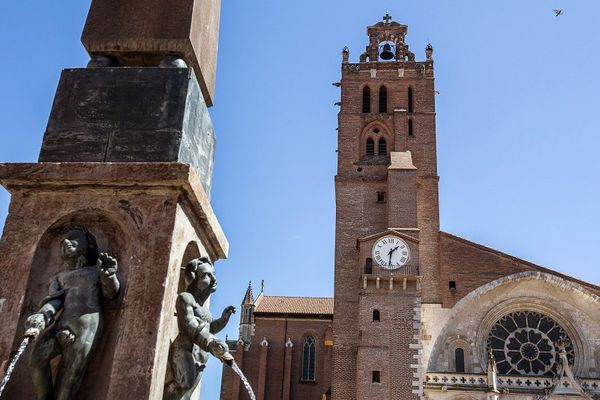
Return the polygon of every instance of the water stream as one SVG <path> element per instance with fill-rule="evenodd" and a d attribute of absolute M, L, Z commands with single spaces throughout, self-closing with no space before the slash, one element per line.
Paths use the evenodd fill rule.
<path fill-rule="evenodd" d="M 3 391 L 9 380 L 19 359 L 31 341 L 31 337 L 25 337 L 22 342 L 18 350 L 7 369 L 5 375 L 0 384 L 0 398 L 2 395 Z M 230 365 L 233 370 L 240 378 L 244 386 L 250 397 L 250 400 L 256 400 L 255 395 L 247 379 L 237 364 L 232 359 L 231 365 Z"/>
<path fill-rule="evenodd" d="M 2 393 L 6 385 L 10 379 L 12 373 L 19 359 L 29 344 L 31 339 L 30 337 L 25 337 L 22 342 L 18 350 L 7 369 L 5 375 L 0 384 L 0 398 L 2 395 Z"/>
<path fill-rule="evenodd" d="M 232 361 L 231 367 L 235 373 L 239 376 L 250 397 L 251 400 L 256 400 L 255 394 L 254 393 L 247 379 L 239 367 L 235 362 L 236 361 Z"/>

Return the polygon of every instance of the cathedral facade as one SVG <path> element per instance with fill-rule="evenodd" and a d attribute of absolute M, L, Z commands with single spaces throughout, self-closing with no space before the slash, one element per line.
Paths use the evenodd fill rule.
<path fill-rule="evenodd" d="M 342 51 L 340 111 L 338 115 L 338 164 L 336 182 L 335 290 L 333 299 L 267 296 L 262 291 L 255 299 L 250 286 L 243 300 L 239 340 L 228 342 L 238 363 L 247 374 L 259 400 L 288 399 L 537 399 L 598 398 L 600 390 L 600 288 L 440 230 L 439 216 L 433 47 L 427 45 L 424 61 L 418 61 L 405 42 L 408 26 L 395 22 L 387 14 L 381 22 L 367 28 L 368 46 L 354 63 L 347 48 Z M 221 399 L 248 399 L 236 376 L 224 368 Z"/>

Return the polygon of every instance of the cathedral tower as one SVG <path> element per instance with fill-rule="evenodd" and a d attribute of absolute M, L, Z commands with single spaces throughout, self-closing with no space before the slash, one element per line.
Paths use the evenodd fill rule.
<path fill-rule="evenodd" d="M 426 61 L 417 62 L 405 42 L 407 27 L 391 20 L 387 14 L 382 21 L 367 29 L 369 42 L 358 63 L 349 62 L 349 49 L 343 49 L 341 89 L 341 108 L 338 118 L 338 170 L 336 178 L 336 231 L 333 378 L 333 399 L 402 399 L 417 398 L 422 392 L 420 364 L 420 317 L 421 303 L 439 303 L 438 242 L 439 231 L 433 60 L 431 45 L 426 48 Z"/>

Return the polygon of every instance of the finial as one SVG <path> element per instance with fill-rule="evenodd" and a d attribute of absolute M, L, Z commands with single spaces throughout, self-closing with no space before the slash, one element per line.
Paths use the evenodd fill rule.
<path fill-rule="evenodd" d="M 498 393 L 498 379 L 497 375 L 498 375 L 497 367 L 494 354 L 492 348 L 488 347 L 487 351 L 488 353 L 488 364 L 487 368 L 488 382 L 488 392 Z"/>
<path fill-rule="evenodd" d="M 426 57 L 427 61 L 431 61 L 432 59 L 433 49 L 433 45 L 432 47 L 431 43 L 428 43 L 425 50 L 426 54 Z"/>
<path fill-rule="evenodd" d="M 261 293 L 265 292 L 264 291 L 264 280 L 265 279 L 261 280 Z"/>
<path fill-rule="evenodd" d="M 342 54 L 343 62 L 348 62 L 349 56 L 349 52 L 350 54 L 349 48 L 346 46 L 345 46 L 342 51 Z"/>
<path fill-rule="evenodd" d="M 252 286 L 252 282 L 250 280 L 242 302 L 242 305 L 250 305 L 254 304 L 254 299 Z"/>
<path fill-rule="evenodd" d="M 388 14 L 390 13 L 386 11 L 386 13 L 383 18 L 383 19 L 387 25 L 388 24 L 389 24 L 392 19 L 392 16 Z"/>

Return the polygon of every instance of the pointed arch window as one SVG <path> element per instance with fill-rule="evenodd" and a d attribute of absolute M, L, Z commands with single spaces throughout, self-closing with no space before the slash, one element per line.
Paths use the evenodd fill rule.
<path fill-rule="evenodd" d="M 362 112 L 365 113 L 371 113 L 371 94 L 370 89 L 367 85 L 363 88 L 362 107 Z"/>
<path fill-rule="evenodd" d="M 461 348 L 456 348 L 455 351 L 455 371 L 459 373 L 464 373 L 465 371 L 465 365 L 464 350 Z"/>
<path fill-rule="evenodd" d="M 366 142 L 366 156 L 375 155 L 375 144 L 373 139 L 372 138 L 368 138 Z"/>
<path fill-rule="evenodd" d="M 303 347 L 302 366 L 302 381 L 309 382 L 315 382 L 316 352 L 316 342 L 314 336 L 307 336 L 304 341 Z"/>
<path fill-rule="evenodd" d="M 409 87 L 408 90 L 408 112 L 411 113 L 414 111 L 414 100 L 413 91 L 412 87 Z"/>
<path fill-rule="evenodd" d="M 387 155 L 387 143 L 385 139 L 383 138 L 381 138 L 378 143 L 378 155 L 383 156 Z"/>
<path fill-rule="evenodd" d="M 387 108 L 388 110 L 387 103 L 387 90 L 385 86 L 381 86 L 379 90 L 379 113 L 387 113 Z"/>

